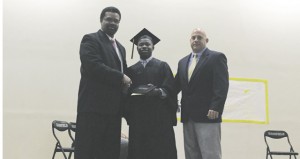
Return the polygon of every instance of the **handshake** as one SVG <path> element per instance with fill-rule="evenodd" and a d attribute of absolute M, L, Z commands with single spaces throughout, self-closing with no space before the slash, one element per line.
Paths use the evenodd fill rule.
<path fill-rule="evenodd" d="M 125 94 L 129 93 L 128 92 L 128 88 L 129 89 L 132 83 L 131 79 L 126 75 L 124 74 L 122 81 L 123 85 L 123 86 L 122 92 Z"/>

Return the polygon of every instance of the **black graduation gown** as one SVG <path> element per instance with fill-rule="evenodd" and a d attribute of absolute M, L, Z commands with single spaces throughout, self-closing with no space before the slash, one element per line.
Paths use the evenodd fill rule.
<path fill-rule="evenodd" d="M 177 106 L 177 97 L 174 92 L 174 77 L 172 71 L 167 63 L 154 58 L 152 58 L 145 67 L 139 62 L 129 68 L 127 73 L 133 82 L 131 90 L 140 85 L 144 85 L 150 83 L 164 90 L 168 97 L 163 99 L 157 96 L 153 97 L 143 95 L 135 96 L 130 96 L 126 104 L 125 111 L 125 117 L 129 126 L 129 146 L 128 159 L 177 159 L 177 152 L 173 127 L 177 122 L 176 116 Z"/>

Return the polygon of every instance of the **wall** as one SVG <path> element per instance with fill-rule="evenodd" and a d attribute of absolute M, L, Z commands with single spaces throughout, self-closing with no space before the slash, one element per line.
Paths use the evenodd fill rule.
<path fill-rule="evenodd" d="M 265 157 L 265 145 L 263 139 L 263 131 L 270 129 L 280 129 L 288 131 L 295 149 L 300 151 L 300 121 L 296 113 L 300 111 L 299 102 L 300 78 L 299 71 L 300 67 L 299 58 L 300 43 L 299 39 L 300 33 L 300 1 L 294 0 L 194 0 L 154 0 L 148 1 L 134 0 L 128 1 L 116 0 L 112 1 L 104 0 L 4 0 L 3 5 L 3 116 L 3 145 L 4 159 L 28 159 L 51 158 L 55 142 L 51 130 L 51 122 L 55 119 L 71 121 L 75 121 L 77 96 L 80 75 L 79 46 L 81 39 L 84 34 L 97 31 L 100 27 L 99 18 L 100 12 L 104 7 L 112 5 L 121 9 L 122 17 L 119 30 L 115 37 L 127 48 L 127 59 L 129 66 L 138 60 L 137 51 L 133 59 L 130 58 L 132 44 L 128 41 L 145 26 L 162 40 L 156 47 L 154 51 L 154 56 L 169 63 L 175 74 L 178 60 L 190 52 L 189 38 L 192 28 L 201 27 L 205 29 L 209 39 L 208 48 L 226 53 L 231 77 L 260 78 L 269 80 L 269 104 L 270 124 L 266 125 L 239 123 L 223 123 L 222 128 L 223 159 L 257 159 Z M 182 125 L 175 127 L 179 159 L 183 159 Z M 127 133 L 127 128 L 124 122 L 122 131 Z"/>

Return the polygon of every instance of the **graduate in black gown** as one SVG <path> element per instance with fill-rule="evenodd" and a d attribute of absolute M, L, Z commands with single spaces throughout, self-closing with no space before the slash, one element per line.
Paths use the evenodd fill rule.
<path fill-rule="evenodd" d="M 152 56 L 152 52 L 154 49 L 154 45 L 160 41 L 160 40 L 145 28 L 140 32 L 131 40 L 137 47 L 138 52 L 140 56 L 140 61 L 128 68 L 127 75 L 131 78 L 132 82 L 131 88 L 129 90 L 129 97 L 125 109 L 125 117 L 129 126 L 129 138 L 128 159 L 177 159 L 177 152 L 174 132 L 173 128 L 177 123 L 176 115 L 177 107 L 177 97 L 174 91 L 174 77 L 169 65 L 165 62 L 157 59 Z"/>

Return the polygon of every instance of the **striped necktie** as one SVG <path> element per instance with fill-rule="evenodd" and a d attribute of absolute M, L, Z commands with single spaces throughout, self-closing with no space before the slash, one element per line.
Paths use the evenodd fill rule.
<path fill-rule="evenodd" d="M 191 61 L 191 63 L 188 70 L 188 80 L 189 82 L 192 75 L 198 61 L 198 55 L 193 55 Z"/>

